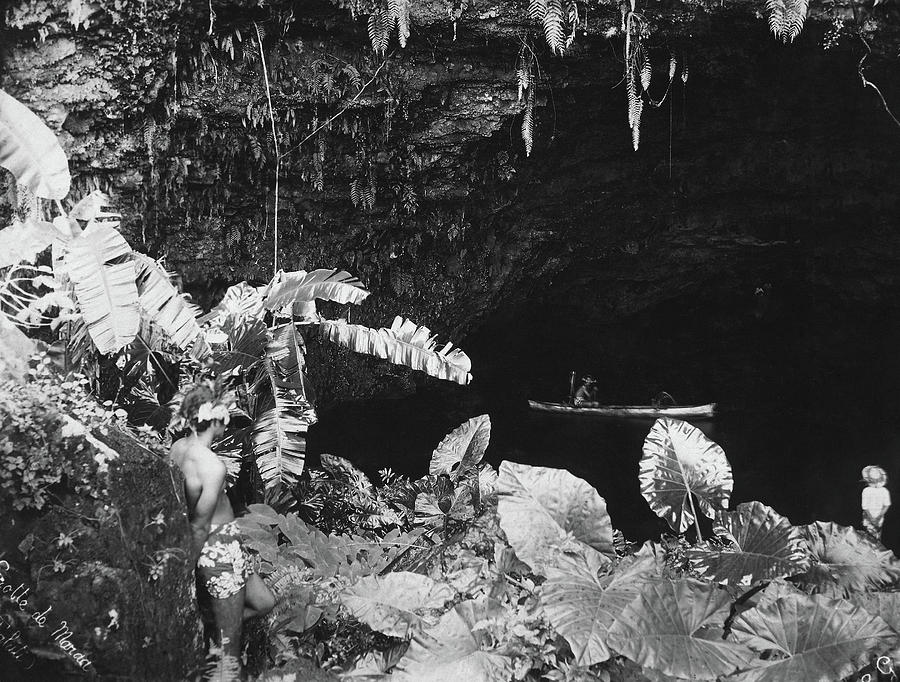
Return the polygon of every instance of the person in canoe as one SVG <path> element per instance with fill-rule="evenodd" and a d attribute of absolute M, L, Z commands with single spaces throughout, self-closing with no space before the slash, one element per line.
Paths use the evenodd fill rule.
<path fill-rule="evenodd" d="M 592 376 L 586 375 L 582 380 L 581 385 L 576 392 L 573 401 L 575 406 L 583 406 L 597 403 L 597 392 L 596 383 Z"/>

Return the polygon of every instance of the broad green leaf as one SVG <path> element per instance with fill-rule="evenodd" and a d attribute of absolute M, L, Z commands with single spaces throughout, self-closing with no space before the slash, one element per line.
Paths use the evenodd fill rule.
<path fill-rule="evenodd" d="M 109 196 L 99 190 L 94 190 L 81 198 L 68 214 L 68 219 L 81 221 L 86 223 L 95 222 L 100 222 L 109 227 L 119 229 L 122 215 L 112 209 L 112 201 Z"/>
<path fill-rule="evenodd" d="M 665 519 L 676 532 L 684 532 L 695 519 L 691 507 L 691 493 L 697 498 L 701 511 L 711 518 L 718 507 L 727 508 L 733 485 L 731 468 L 722 448 L 706 437 L 699 429 L 684 421 L 663 417 L 656 421 L 645 439 L 639 474 L 642 494 L 656 514 Z"/>
<path fill-rule="evenodd" d="M 61 237 L 51 223 L 29 219 L 24 222 L 16 221 L 11 225 L 0 230 L 0 269 L 22 262 L 33 263 L 37 255 Z"/>
<path fill-rule="evenodd" d="M 748 587 L 760 581 L 799 574 L 808 569 L 810 560 L 807 545 L 798 528 L 793 527 L 787 519 L 760 502 L 739 504 L 734 512 L 716 511 L 714 532 L 732 544 L 728 548 L 695 548 L 687 551 L 686 555 L 695 570 L 712 581 L 726 585 Z"/>
<path fill-rule="evenodd" d="M 453 480 L 457 481 L 478 465 L 483 457 L 490 441 L 491 422 L 488 414 L 483 414 L 468 420 L 452 431 L 445 437 L 433 452 L 431 460 L 429 473 L 435 476 L 443 473 L 450 475 Z"/>
<path fill-rule="evenodd" d="M 359 279 L 342 270 L 319 269 L 309 272 L 303 270 L 292 272 L 280 271 L 273 280 L 264 299 L 265 309 L 278 311 L 291 307 L 296 303 L 304 303 L 322 299 L 344 304 L 351 303 L 360 304 L 369 294 Z"/>
<path fill-rule="evenodd" d="M 65 259 L 66 270 L 74 285 L 76 298 L 92 339 L 100 352 L 106 354 L 116 352 L 133 341 L 140 325 L 137 288 L 135 282 L 135 265 L 131 259 L 132 251 L 122 235 L 111 227 L 97 222 L 88 225 L 84 232 L 71 240 Z"/>
<path fill-rule="evenodd" d="M 316 411 L 297 393 L 276 388 L 273 402 L 263 403 L 263 407 L 254 421 L 252 435 L 252 448 L 260 475 L 266 488 L 270 489 L 280 484 L 290 485 L 296 482 L 302 473 L 304 467 L 306 448 L 306 436 L 309 426 L 316 422 Z"/>
<path fill-rule="evenodd" d="M 3 314 L 0 314 L 0 381 L 11 379 L 21 383 L 25 381 L 29 367 L 29 360 L 32 354 L 37 351 L 37 345 L 34 340 L 30 339 Z"/>
<path fill-rule="evenodd" d="M 235 319 L 243 317 L 250 318 L 261 318 L 263 311 L 263 300 L 260 288 L 254 287 L 243 281 L 229 287 L 219 304 L 209 312 L 199 318 L 198 324 L 211 323 L 216 326 L 220 325 L 226 318 L 231 317 Z"/>
<path fill-rule="evenodd" d="M 660 575 L 660 560 L 651 553 L 643 552 L 624 562 L 610 574 L 598 578 L 595 567 L 576 561 L 548 570 L 548 578 L 541 587 L 541 603 L 547 617 L 556 629 L 568 642 L 574 655 L 576 664 L 587 665 L 603 662 L 613 656 L 607 645 L 608 631 L 625 607 L 638 596 L 642 584 L 648 579 Z"/>
<path fill-rule="evenodd" d="M 741 682 L 781 682 L 785 680 L 802 680 L 806 682 L 831 682 L 843 679 L 860 668 L 872 653 L 886 649 L 896 642 L 896 635 L 883 620 L 844 600 L 835 600 L 822 596 L 793 595 L 784 597 L 765 607 L 746 611 L 736 618 L 732 625 L 732 635 L 740 642 L 761 653 L 774 651 L 781 656 L 755 662 L 756 667 L 731 679 Z"/>
<path fill-rule="evenodd" d="M 225 334 L 225 344 L 220 344 L 211 352 L 215 363 L 216 374 L 223 375 L 240 367 L 243 372 L 248 373 L 255 369 L 262 364 L 264 353 L 270 341 L 269 331 L 264 321 L 259 318 L 239 316 L 229 316 L 223 322 L 222 330 Z"/>
<path fill-rule="evenodd" d="M 862 608 L 871 615 L 881 617 L 895 632 L 900 633 L 900 592 L 871 592 L 867 593 L 855 593 L 847 597 L 848 601 Z"/>
<path fill-rule="evenodd" d="M 324 337 L 355 352 L 371 355 L 424 372 L 434 377 L 466 385 L 471 379 L 471 361 L 464 352 L 448 343 L 442 348 L 438 349 L 435 338 L 427 327 L 420 327 L 398 316 L 389 328 L 374 329 L 341 321 L 324 321 L 320 326 Z"/>
<path fill-rule="evenodd" d="M 0 165 L 10 171 L 19 183 L 41 198 L 61 200 L 68 194 L 71 182 L 67 158 L 55 135 L 31 110 L 4 91 L 0 89 Z"/>
<path fill-rule="evenodd" d="M 343 591 L 340 596 L 341 601 L 356 617 L 374 630 L 395 637 L 407 637 L 412 632 L 419 630 L 428 622 L 422 619 L 426 611 L 443 607 L 446 602 L 453 599 L 455 592 L 449 585 L 437 582 L 426 576 L 407 572 L 387 573 L 384 577 L 372 576 L 364 577 Z"/>
<path fill-rule="evenodd" d="M 172 284 L 169 276 L 156 261 L 142 254 L 135 253 L 136 281 L 139 297 L 139 304 L 150 319 L 162 329 L 174 345 L 182 349 L 188 348 L 202 333 L 196 318 L 194 309 Z"/>
<path fill-rule="evenodd" d="M 643 583 L 639 595 L 624 608 L 609 632 L 608 644 L 619 653 L 644 666 L 671 677 L 695 680 L 714 680 L 745 666 L 751 658 L 749 650 L 742 645 L 724 640 L 722 627 L 730 612 L 731 600 L 727 592 L 711 584 L 692 580 L 654 580 Z"/>
<path fill-rule="evenodd" d="M 511 661 L 508 657 L 485 649 L 490 642 L 483 641 L 483 635 L 476 629 L 476 625 L 494 615 L 495 609 L 488 601 L 467 601 L 458 605 L 442 616 L 438 625 L 415 635 L 405 656 L 399 661 L 391 678 L 396 682 L 498 682 L 509 679 L 512 673 Z"/>
<path fill-rule="evenodd" d="M 816 522 L 800 528 L 809 545 L 813 562 L 808 572 L 800 576 L 801 583 L 812 592 L 834 597 L 843 597 L 855 592 L 879 589 L 900 579 L 900 565 L 891 551 L 875 543 L 852 528 L 829 522 Z"/>
<path fill-rule="evenodd" d="M 505 461 L 501 463 L 498 481 L 498 512 L 501 526 L 517 556 L 537 573 L 544 575 L 547 569 L 555 564 L 558 553 L 563 546 L 570 550 L 613 558 L 612 529 L 605 502 L 592 486 L 565 470 L 531 466 Z"/>

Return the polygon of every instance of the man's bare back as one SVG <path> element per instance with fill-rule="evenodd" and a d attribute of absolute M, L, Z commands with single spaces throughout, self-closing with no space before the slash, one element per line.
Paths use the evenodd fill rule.
<path fill-rule="evenodd" d="M 176 441 L 171 448 L 170 456 L 172 460 L 181 470 L 185 478 L 185 492 L 187 500 L 189 519 L 192 526 L 201 525 L 208 534 L 210 526 L 223 524 L 232 521 L 235 517 L 224 488 L 226 470 L 225 466 L 215 453 L 201 443 L 195 434 Z M 210 510 L 213 494 L 215 494 L 215 502 Z M 205 536 L 199 544 L 206 540 Z"/>

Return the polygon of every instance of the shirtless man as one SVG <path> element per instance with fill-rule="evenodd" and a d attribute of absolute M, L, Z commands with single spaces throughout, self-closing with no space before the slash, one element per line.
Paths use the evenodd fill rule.
<path fill-rule="evenodd" d="M 169 456 L 184 474 L 188 513 L 192 531 L 192 564 L 196 562 L 198 574 L 211 597 L 213 614 L 224 652 L 239 659 L 242 622 L 247 618 L 268 613 L 274 606 L 275 600 L 271 592 L 259 576 L 251 570 L 248 552 L 242 547 L 242 538 L 230 503 L 225 493 L 226 466 L 211 449 L 212 442 L 224 433 L 228 418 L 227 407 L 216 403 L 213 391 L 202 385 L 189 392 L 183 400 L 180 413 L 191 428 L 191 434 L 174 442 Z"/>

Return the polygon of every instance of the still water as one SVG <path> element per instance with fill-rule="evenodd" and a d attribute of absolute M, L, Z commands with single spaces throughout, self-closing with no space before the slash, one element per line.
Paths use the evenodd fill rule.
<path fill-rule="evenodd" d="M 569 370 L 578 369 L 598 376 L 601 400 L 612 404 L 645 403 L 659 390 L 669 390 L 682 404 L 718 402 L 722 411 L 714 418 L 694 423 L 723 448 L 733 467 L 733 503 L 761 500 L 797 524 L 820 520 L 860 527 L 861 468 L 874 463 L 886 468 L 894 504 L 885 523 L 885 545 L 900 552 L 900 319 L 851 306 L 814 306 L 800 299 L 773 318 L 745 315 L 746 321 L 736 320 L 736 306 L 729 302 L 730 320 L 710 309 L 686 316 L 683 308 L 666 320 L 656 313 L 611 327 L 576 328 L 561 318 L 541 326 L 497 326 L 467 341 L 476 380 L 465 389 L 421 377 L 415 394 L 400 398 L 342 402 L 324 411 L 310 434 L 311 461 L 321 451 L 345 456 L 372 475 L 385 465 L 416 478 L 426 473 L 430 454 L 444 434 L 471 416 L 488 412 L 492 421 L 492 438 L 486 459 L 496 466 L 504 459 L 537 465 L 565 468 L 594 485 L 606 500 L 614 525 L 635 541 L 656 535 L 664 528 L 640 495 L 637 474 L 643 441 L 653 421 L 549 414 L 530 411 L 526 399 L 559 400 L 566 394 Z"/>

